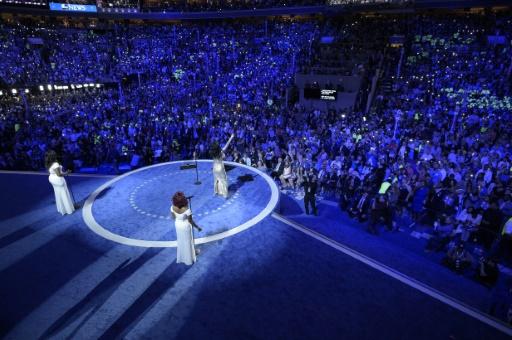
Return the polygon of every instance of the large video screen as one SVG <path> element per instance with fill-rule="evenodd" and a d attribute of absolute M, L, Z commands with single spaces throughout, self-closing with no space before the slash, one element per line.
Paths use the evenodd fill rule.
<path fill-rule="evenodd" d="M 305 88 L 304 91 L 304 98 L 306 99 L 325 100 L 332 101 L 336 101 L 337 97 L 337 91 L 333 89 L 329 89 L 309 88 Z"/>

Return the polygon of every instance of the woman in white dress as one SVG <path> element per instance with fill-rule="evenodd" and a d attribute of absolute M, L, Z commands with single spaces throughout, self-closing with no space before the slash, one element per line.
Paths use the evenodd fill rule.
<path fill-rule="evenodd" d="M 172 198 L 171 215 L 175 222 L 177 241 L 177 263 L 183 263 L 187 265 L 191 265 L 196 262 L 196 251 L 194 245 L 194 240 L 192 228 L 193 227 L 197 228 L 200 232 L 202 230 L 194 221 L 192 217 L 192 213 L 189 208 L 188 201 L 183 192 L 176 192 Z"/>
<path fill-rule="evenodd" d="M 289 160 L 285 160 L 284 169 L 283 167 L 283 172 L 280 177 L 281 185 L 282 183 L 282 188 L 286 188 L 289 187 L 293 188 L 293 177 L 292 165 L 290 161 Z"/>
<path fill-rule="evenodd" d="M 234 137 L 234 134 L 232 134 L 225 146 L 221 149 L 218 143 L 215 141 L 210 150 L 210 154 L 213 159 L 214 190 L 214 195 L 220 195 L 226 198 L 228 197 L 228 186 L 227 177 L 223 162 L 224 154 L 228 147 Z"/>
<path fill-rule="evenodd" d="M 63 215 L 73 213 L 75 209 L 73 200 L 70 193 L 64 176 L 70 172 L 68 171 L 62 171 L 62 166 L 58 163 L 57 159 L 57 155 L 55 151 L 49 150 L 45 156 L 45 164 L 49 172 L 49 181 L 52 185 L 54 190 L 57 209 L 57 211 Z"/>

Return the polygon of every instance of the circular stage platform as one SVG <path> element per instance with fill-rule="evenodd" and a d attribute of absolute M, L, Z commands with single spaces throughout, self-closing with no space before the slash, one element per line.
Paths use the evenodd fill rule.
<path fill-rule="evenodd" d="M 251 227 L 261 221 L 275 209 L 279 198 L 279 191 L 274 181 L 266 174 L 254 168 L 231 162 L 225 162 L 229 186 L 229 195 L 227 199 L 214 195 L 213 185 L 212 160 L 197 160 L 200 185 L 196 185 L 196 168 L 181 169 L 187 165 L 193 165 L 194 161 L 181 161 L 157 164 L 132 171 L 112 179 L 94 191 L 85 202 L 82 213 L 85 222 L 90 229 L 102 237 L 121 244 L 145 247 L 176 247 L 176 236 L 173 221 L 170 216 L 171 197 L 177 191 L 183 191 L 186 196 L 194 196 L 191 200 L 193 216 L 197 224 L 203 228 L 202 232 L 195 231 L 195 243 L 200 244 L 218 240 L 235 234 Z"/>

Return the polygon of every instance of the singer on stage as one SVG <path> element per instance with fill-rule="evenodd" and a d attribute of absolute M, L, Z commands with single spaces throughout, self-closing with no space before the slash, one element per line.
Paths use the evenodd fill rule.
<path fill-rule="evenodd" d="M 218 142 L 214 142 L 210 149 L 210 154 L 213 159 L 214 190 L 214 194 L 223 196 L 224 198 L 228 198 L 228 185 L 226 172 L 224 166 L 223 160 L 225 156 L 224 153 L 227 149 L 229 145 L 234 137 L 234 134 L 232 134 L 225 146 L 221 149 Z"/>
<path fill-rule="evenodd" d="M 175 222 L 177 241 L 177 263 L 183 263 L 187 265 L 191 265 L 196 262 L 196 253 L 192 228 L 196 228 L 201 232 L 201 228 L 194 222 L 187 198 L 183 192 L 177 191 L 172 198 L 171 215 Z"/>
<path fill-rule="evenodd" d="M 68 171 L 63 171 L 62 166 L 58 163 L 57 158 L 56 152 L 52 150 L 47 150 L 45 157 L 45 165 L 49 172 L 49 181 L 52 185 L 54 190 L 56 206 L 57 206 L 57 211 L 63 215 L 72 213 L 75 211 L 74 202 L 67 185 L 66 181 L 64 177 L 70 172 Z"/>

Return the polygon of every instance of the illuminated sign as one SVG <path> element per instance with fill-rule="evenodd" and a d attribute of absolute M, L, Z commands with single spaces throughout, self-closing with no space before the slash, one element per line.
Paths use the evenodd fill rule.
<path fill-rule="evenodd" d="M 304 91 L 304 99 L 322 100 L 335 101 L 337 97 L 337 90 L 329 89 L 309 88 L 305 88 Z"/>
<path fill-rule="evenodd" d="M 56 3 L 50 2 L 50 10 L 58 11 L 85 12 L 97 12 L 97 7 L 94 5 L 90 5 L 70 4 L 66 4 Z"/>
<path fill-rule="evenodd" d="M 336 100 L 337 91 L 336 90 L 326 89 L 322 89 L 320 92 L 320 99 L 325 100 Z"/>

